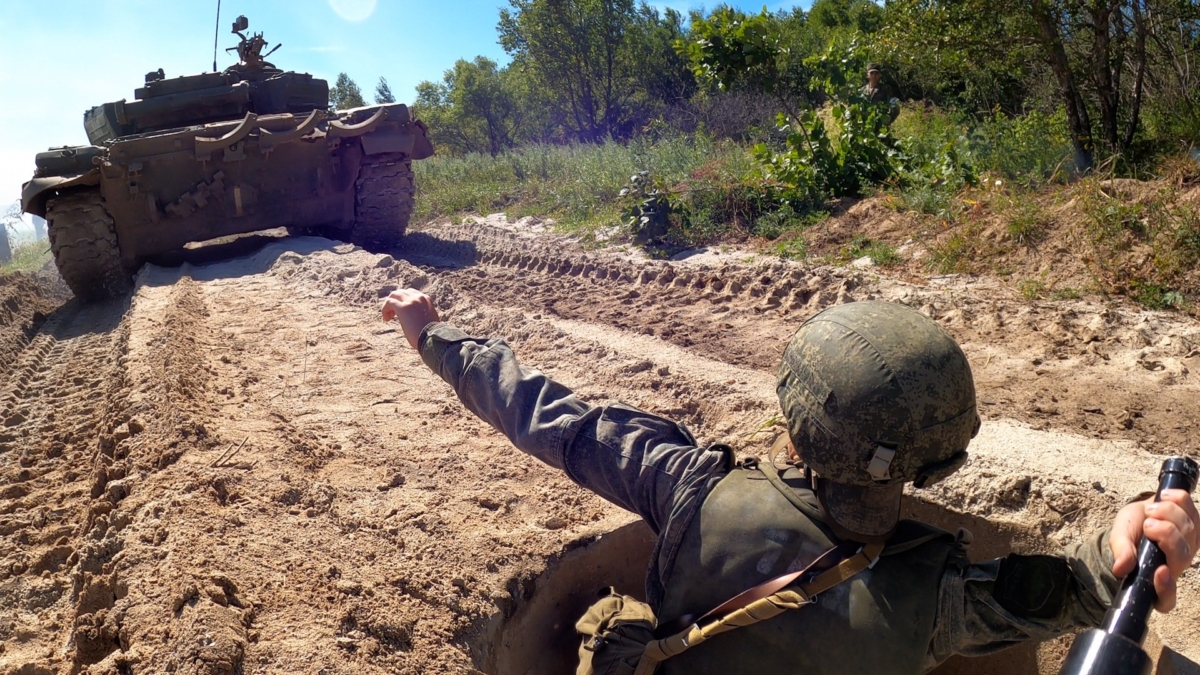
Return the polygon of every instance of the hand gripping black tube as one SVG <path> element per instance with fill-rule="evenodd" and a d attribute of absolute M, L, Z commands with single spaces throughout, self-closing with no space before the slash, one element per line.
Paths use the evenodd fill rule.
<path fill-rule="evenodd" d="M 1146 635 L 1148 620 L 1157 597 L 1153 584 L 1154 571 L 1165 562 L 1165 556 L 1155 543 L 1143 538 L 1138 545 L 1137 568 L 1125 580 L 1101 627 L 1089 630 L 1077 637 L 1060 671 L 1060 675 L 1150 675 L 1151 660 L 1140 647 Z M 1164 461 L 1160 474 L 1158 491 L 1154 500 L 1159 501 L 1164 489 L 1181 489 L 1190 492 L 1194 490 L 1200 469 L 1195 461 L 1182 457 L 1174 457 Z"/>

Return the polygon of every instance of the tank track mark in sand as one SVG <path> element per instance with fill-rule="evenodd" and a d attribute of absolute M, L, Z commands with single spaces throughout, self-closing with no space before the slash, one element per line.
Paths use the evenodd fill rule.
<path fill-rule="evenodd" d="M 863 281 L 859 273 L 771 261 L 753 265 L 722 266 L 634 259 L 610 252 L 588 252 L 566 240 L 548 244 L 545 237 L 533 238 L 480 224 L 439 228 L 412 257 L 414 262 L 439 257 L 455 257 L 464 268 L 448 273 L 462 289 L 517 306 L 538 307 L 566 319 L 603 323 L 644 335 L 654 336 L 683 348 L 735 365 L 772 371 L 778 360 L 777 344 L 795 329 L 796 317 L 806 317 L 832 305 L 864 298 L 859 288 Z M 605 302 L 605 298 L 620 298 L 620 303 Z"/>
<path fill-rule="evenodd" d="M 362 164 L 355 186 L 356 196 L 356 212 L 355 223 L 350 235 L 351 242 L 373 251 L 381 251 L 398 245 L 406 230 L 415 203 L 414 178 L 410 160 L 394 156 L 368 157 Z"/>
<path fill-rule="evenodd" d="M 131 274 L 123 265 L 113 220 L 106 210 L 98 188 L 88 188 L 71 191 L 53 198 L 48 202 L 46 216 L 51 247 L 61 276 L 75 295 L 86 302 L 118 297 L 131 291 Z"/>
<path fill-rule="evenodd" d="M 38 620 L 35 639 L 12 645 L 7 655 L 18 672 L 27 664 L 44 663 L 44 654 L 70 644 L 68 656 L 78 666 L 97 662 L 120 647 L 117 640 L 91 626 L 116 600 L 117 571 L 100 574 L 122 548 L 117 525 L 110 525 L 110 511 L 124 493 L 108 491 L 109 482 L 125 477 L 127 467 L 101 439 L 111 419 L 118 416 L 125 400 L 122 356 L 128 339 L 124 303 L 81 304 L 74 301 L 54 312 L 10 367 L 0 394 L 0 449 L 0 483 L 7 508 L 0 517 L 0 610 L 19 619 L 8 628 L 29 631 L 28 616 L 56 615 L 59 628 L 53 630 Z M 9 639 L 0 627 L 0 642 Z M 95 496 L 103 498 L 80 508 Z"/>

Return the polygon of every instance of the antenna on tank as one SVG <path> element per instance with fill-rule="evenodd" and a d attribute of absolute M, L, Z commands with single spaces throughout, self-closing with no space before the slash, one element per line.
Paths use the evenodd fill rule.
<path fill-rule="evenodd" d="M 217 0 L 217 6 L 216 25 L 214 33 L 214 42 L 213 65 L 213 72 L 217 72 L 217 53 L 219 36 L 220 22 L 220 10 L 221 0 Z"/>

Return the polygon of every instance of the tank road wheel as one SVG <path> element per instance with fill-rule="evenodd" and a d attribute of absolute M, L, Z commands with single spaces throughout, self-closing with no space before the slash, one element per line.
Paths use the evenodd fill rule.
<path fill-rule="evenodd" d="M 414 204 L 414 188 L 411 161 L 401 155 L 378 155 L 365 158 L 356 181 L 356 216 L 350 239 L 353 243 L 371 250 L 381 250 L 395 247 L 404 235 Z"/>
<path fill-rule="evenodd" d="M 123 295 L 131 289 L 130 273 L 122 264 L 113 220 L 105 209 L 98 188 L 67 192 L 49 200 L 47 204 L 46 216 L 51 247 L 60 274 L 75 296 L 86 302 L 101 300 Z"/>

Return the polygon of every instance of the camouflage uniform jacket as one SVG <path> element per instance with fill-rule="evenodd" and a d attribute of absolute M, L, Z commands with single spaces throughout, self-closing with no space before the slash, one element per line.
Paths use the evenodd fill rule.
<path fill-rule="evenodd" d="M 888 105 L 893 96 L 889 87 L 881 82 L 878 87 L 872 87 L 869 83 L 863 86 L 860 90 L 861 95 L 870 103 Z"/>
<path fill-rule="evenodd" d="M 881 82 L 878 87 L 872 87 L 869 83 L 863 86 L 860 90 L 860 94 L 870 103 L 885 106 L 887 109 L 890 121 L 894 121 L 898 116 L 900 111 L 899 106 L 893 103 L 894 95 L 889 87 L 885 84 Z"/>
<path fill-rule="evenodd" d="M 700 447 L 686 428 L 667 419 L 620 404 L 593 406 L 577 398 L 569 389 L 538 371 L 522 366 L 504 340 L 472 338 L 451 324 L 435 323 L 426 327 L 418 340 L 423 362 L 451 386 L 468 409 L 506 436 L 518 449 L 563 472 L 573 481 L 613 503 L 642 517 L 658 536 L 654 558 L 647 580 L 647 597 L 654 610 L 661 610 L 685 533 L 710 492 L 733 469 L 726 451 Z M 1071 583 L 1062 613 L 1052 618 L 1032 619 L 1020 617 L 1002 609 L 992 595 L 1002 560 L 948 567 L 941 578 L 924 671 L 954 654 L 982 655 L 1026 639 L 1045 639 L 1072 628 L 1099 625 L 1119 583 L 1111 574 L 1113 560 L 1105 532 L 1099 532 L 1063 553 L 1070 566 Z"/>

